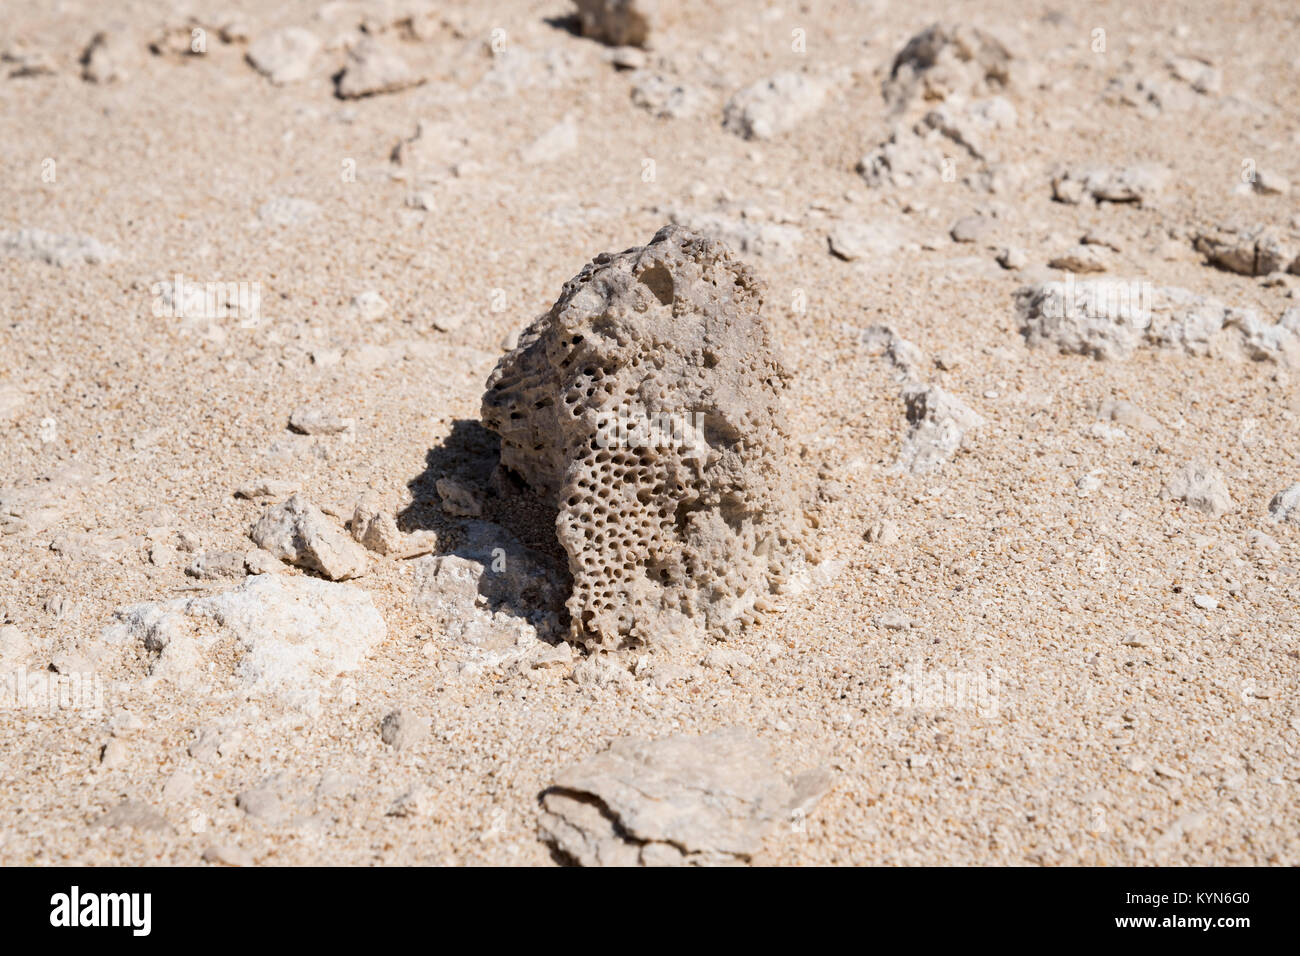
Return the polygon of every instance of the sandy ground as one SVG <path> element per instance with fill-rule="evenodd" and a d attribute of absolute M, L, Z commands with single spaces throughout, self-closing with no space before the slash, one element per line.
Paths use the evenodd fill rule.
<path fill-rule="evenodd" d="M 1269 499 L 1299 479 L 1296 372 L 1285 364 L 1146 348 L 1119 362 L 1026 347 L 1011 296 L 1090 229 L 1116 237 L 1117 273 L 1255 309 L 1271 323 L 1296 300 L 1300 276 L 1267 281 L 1210 268 L 1190 244 L 1196 228 L 1229 220 L 1289 227 L 1296 200 L 1240 188 L 1243 160 L 1300 183 L 1300 21 L 1293 3 L 932 3 L 671 4 L 645 69 L 615 69 L 608 48 L 566 29 L 564 1 L 449 3 L 422 39 L 385 33 L 426 84 L 350 102 L 333 95 L 345 38 L 379 5 L 306 2 L 177 5 L 9 0 L 0 14 L 0 40 L 45 54 L 53 72 L 0 78 L 0 228 L 91 236 L 120 253 L 112 262 L 67 265 L 0 257 L 0 487 L 29 495 L 0 536 L 0 613 L 31 645 L 5 667 L 95 673 L 104 706 L 0 709 L 0 863 L 194 864 L 208 848 L 257 864 L 554 864 L 537 831 L 537 797 L 555 771 L 619 737 L 749 727 L 770 744 L 783 770 L 829 766 L 835 785 L 805 822 L 775 828 L 754 862 L 768 864 L 1299 864 L 1300 525 L 1270 520 Z M 769 285 L 768 311 L 794 374 L 788 411 L 807 466 L 825 486 L 819 544 L 844 570 L 731 642 L 749 663 L 688 667 L 690 679 L 661 687 L 633 676 L 637 652 L 614 655 L 627 680 L 581 687 L 563 666 L 520 672 L 469 668 L 414 603 L 414 561 L 384 558 L 353 584 L 371 594 L 388 636 L 313 714 L 150 682 L 143 650 L 98 646 L 118 607 L 235 587 L 186 576 L 187 548 L 243 551 L 264 502 L 235 498 L 235 489 L 259 477 L 295 478 L 309 499 L 346 517 L 360 492 L 375 488 L 414 525 L 455 534 L 431 490 L 441 464 L 469 453 L 447 439 L 478 420 L 482 388 L 507 338 L 544 310 L 590 257 L 644 243 L 675 212 L 744 208 L 751 219 L 796 229 L 789 251 L 744 255 Z M 1028 78 L 1007 94 L 1020 118 L 996 139 L 1007 181 L 994 194 L 959 181 L 871 189 L 854 165 L 890 133 L 880 85 L 906 39 L 940 18 L 980 25 L 1012 47 Z M 891 472 L 907 424 L 894 370 L 860 345 L 858 329 L 884 322 L 927 354 L 925 378 L 959 396 L 987 419 L 952 460 L 925 477 Z M 838 77 L 826 105 L 791 131 L 754 142 L 722 129 L 722 107 L 737 89 L 786 69 Z M 1053 202 L 1051 172 L 1062 163 L 1164 163 L 1173 177 L 1158 199 L 1139 205 Z M 326 42 L 305 79 L 276 87 L 216 31 L 241 10 L 251 34 L 299 25 Z M 1106 94 L 1117 75 L 1162 75 L 1171 55 L 1203 56 L 1222 71 L 1222 88 L 1151 116 Z M 261 321 L 156 316 L 154 282 L 260 282 Z M 141 54 L 122 81 L 87 83 L 76 60 L 93 35 L 118 23 Z M 1192 461 L 1221 469 L 1234 505 L 1208 516 L 1160 493 Z M 389 157 L 421 120 L 435 124 L 459 169 L 424 181 Z M 657 119 L 630 100 L 646 69 L 663 69 L 700 97 L 695 115 Z M 895 226 L 905 245 L 848 263 L 828 252 L 826 234 L 842 220 Z M 191 13 L 208 31 L 203 55 L 149 54 L 147 43 Z M 400 752 L 381 741 L 380 720 L 397 706 L 432 719 L 432 734 Z M 355 418 L 343 436 L 298 436 L 286 423 L 305 404 Z M 1126 398 L 1157 421 L 1150 429 L 1095 430 L 1097 403 Z M 95 822 L 126 798 L 149 805 L 166 825 L 105 828 Z M 293 812 L 256 819 L 235 798 L 268 781 Z M 993 231 L 973 244 L 951 241 L 949 227 L 972 212 L 995 215 Z M 280 224 L 263 204 L 283 197 L 316 203 L 315 216 Z M 528 149 L 567 115 L 577 130 L 571 151 Z M 906 674 L 945 682 L 939 698 L 899 700 Z M 395 799 L 417 784 L 428 794 L 420 814 L 388 815 Z M 1004 270 L 994 258 L 1007 245 L 1026 251 L 1026 270 Z M 375 319 L 350 304 L 371 290 L 389 304 Z M 865 540 L 879 521 L 892 522 L 898 540 Z"/>

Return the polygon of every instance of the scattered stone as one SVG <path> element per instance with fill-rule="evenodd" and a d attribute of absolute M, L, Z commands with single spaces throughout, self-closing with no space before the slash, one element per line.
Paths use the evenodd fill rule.
<path fill-rule="evenodd" d="M 413 786 L 396 798 L 386 815 L 397 817 L 425 817 L 431 814 L 435 805 L 435 795 L 427 787 L 418 784 Z"/>
<path fill-rule="evenodd" d="M 255 575 L 280 573 L 284 568 L 280 560 L 268 551 L 259 548 L 250 550 L 244 554 L 245 568 L 249 574 Z"/>
<path fill-rule="evenodd" d="M 235 846 L 221 844 L 210 846 L 205 849 L 201 857 L 203 862 L 219 865 L 239 867 L 251 867 L 255 865 L 255 859 L 250 852 Z"/>
<path fill-rule="evenodd" d="M 610 52 L 609 60 L 616 70 L 630 71 L 644 68 L 648 61 L 648 56 L 645 50 L 629 46 L 615 48 Z"/>
<path fill-rule="evenodd" d="M 172 832 L 172 828 L 161 814 L 144 802 L 132 799 L 126 799 L 106 812 L 95 821 L 96 826 L 113 829 L 128 828 L 146 832 Z"/>
<path fill-rule="evenodd" d="M 1132 402 L 1125 400 L 1106 400 L 1098 404 L 1097 417 L 1100 421 L 1112 421 L 1124 427 L 1132 427 L 1147 433 L 1155 433 L 1162 429 L 1160 422 Z"/>
<path fill-rule="evenodd" d="M 575 583 L 568 603 L 573 637 L 593 651 L 697 629 L 727 629 L 751 618 L 761 595 L 776 593 L 804 568 L 811 548 L 789 463 L 782 396 L 788 374 L 776 353 L 760 307 L 759 285 L 752 271 L 714 241 L 671 225 L 660 230 L 649 245 L 600 256 L 566 285 L 559 301 L 524 332 L 516 349 L 503 357 L 490 377 L 482 408 L 483 423 L 501 437 L 501 462 L 560 510 L 555 524 Z M 688 521 L 673 521 L 684 500 L 696 503 Z M 622 396 L 621 410 L 611 416 L 606 403 L 609 395 Z M 731 523 L 726 509 L 740 509 Z"/>
<path fill-rule="evenodd" d="M 304 406 L 296 409 L 290 415 L 289 426 L 293 431 L 307 435 L 337 435 L 351 430 L 355 424 L 355 419 L 337 415 L 318 407 Z"/>
<path fill-rule="evenodd" d="M 1049 260 L 1048 264 L 1050 268 L 1077 273 L 1099 273 L 1108 271 L 1112 261 L 1098 245 L 1079 244 L 1069 248 L 1063 253 Z"/>
<path fill-rule="evenodd" d="M 58 65 L 53 57 L 45 51 L 33 48 L 19 40 L 11 44 L 0 55 L 0 63 L 4 63 L 9 79 L 29 78 L 54 75 L 57 71 Z"/>
<path fill-rule="evenodd" d="M 1275 227 L 1261 225 L 1240 230 L 1222 229 L 1203 231 L 1197 234 L 1193 241 L 1194 248 L 1205 255 L 1210 264 L 1227 271 L 1250 276 L 1263 276 L 1288 270 L 1300 273 L 1300 243 L 1292 236 Z"/>
<path fill-rule="evenodd" d="M 362 494 L 355 505 L 350 527 L 354 539 L 370 550 L 382 555 L 399 555 L 405 551 L 404 537 L 398 528 L 393 514 L 383 507 L 381 497 L 372 490 Z"/>
<path fill-rule="evenodd" d="M 828 82 L 802 73 L 784 72 L 738 91 L 724 108 L 723 127 L 746 140 L 766 140 L 791 130 L 822 108 L 828 92 Z"/>
<path fill-rule="evenodd" d="M 385 315 L 389 308 L 389 304 L 378 291 L 368 290 L 353 297 L 349 305 L 349 312 L 355 318 L 365 321 L 373 321 Z"/>
<path fill-rule="evenodd" d="M 0 629 L 0 662 L 6 665 L 19 664 L 26 662 L 35 649 L 30 639 L 25 632 L 15 625 L 2 625 Z"/>
<path fill-rule="evenodd" d="M 1277 493 L 1271 500 L 1269 506 L 1269 512 L 1274 522 L 1281 522 L 1286 521 L 1300 523 L 1300 483 L 1296 483 Z"/>
<path fill-rule="evenodd" d="M 1218 609 L 1218 602 L 1212 597 L 1208 595 L 1200 594 L 1194 596 L 1192 600 L 1195 606 L 1200 609 L 1206 611 L 1212 611 Z"/>
<path fill-rule="evenodd" d="M 950 237 L 957 243 L 971 243 L 980 241 L 987 236 L 994 226 L 993 220 L 987 216 L 977 215 L 971 215 L 960 218 L 950 230 Z"/>
<path fill-rule="evenodd" d="M 309 75 L 313 60 L 321 46 L 321 41 L 309 31 L 298 27 L 287 27 L 260 36 L 249 45 L 246 56 L 251 65 L 278 86 L 302 80 Z"/>
<path fill-rule="evenodd" d="M 129 760 L 130 752 L 125 742 L 115 737 L 109 739 L 101 749 L 99 759 L 101 767 L 106 770 L 118 768 L 126 764 Z"/>
<path fill-rule="evenodd" d="M 679 80 L 656 72 L 642 79 L 632 88 L 630 96 L 633 104 L 660 119 L 679 119 L 691 116 L 699 112 L 703 104 L 703 97 L 695 87 L 686 85 Z"/>
<path fill-rule="evenodd" d="M 657 0 L 576 0 L 579 30 L 582 35 L 615 47 L 646 47 L 649 43 L 657 11 Z"/>
<path fill-rule="evenodd" d="M 399 91 L 424 83 L 426 78 L 418 74 L 394 51 L 371 37 L 365 37 L 348 52 L 349 62 L 337 80 L 337 95 L 342 99 L 354 99 Z"/>
<path fill-rule="evenodd" d="M 358 669 L 365 656 L 384 638 L 387 630 L 369 594 L 357 588 L 304 576 L 266 575 L 247 578 L 242 585 L 218 595 L 128 606 L 115 612 L 117 622 L 103 633 L 108 644 L 139 643 L 148 655 L 150 677 L 172 681 L 191 690 L 214 678 L 207 663 L 224 658 L 232 645 L 238 650 L 232 676 L 240 694 L 252 697 L 277 697 L 290 706 L 317 712 L 321 693 L 340 674 Z M 220 745 L 215 737 L 210 740 L 214 749 Z"/>
<path fill-rule="evenodd" d="M 325 516 L 322 511 L 296 493 L 282 504 L 270 507 L 253 527 L 249 534 L 255 543 L 283 561 L 315 571 L 334 581 L 361 576 L 368 571 L 368 561 L 365 550 Z"/>
<path fill-rule="evenodd" d="M 1210 516 L 1218 516 L 1232 509 L 1233 502 L 1222 474 L 1218 469 L 1202 464 L 1188 464 L 1178 471 L 1165 487 L 1165 496 L 1184 502 L 1188 506 Z"/>
<path fill-rule="evenodd" d="M 81 55 L 82 75 L 85 80 L 98 84 L 108 84 L 128 80 L 131 70 L 135 68 L 139 57 L 129 37 L 120 30 L 97 32 Z"/>
<path fill-rule="evenodd" d="M 879 615 L 876 620 L 877 625 L 886 630 L 895 631 L 906 630 L 912 628 L 912 622 L 909 616 L 900 611 L 889 611 Z"/>
<path fill-rule="evenodd" d="M 1028 257 L 1024 250 L 1018 247 L 1008 247 L 1001 250 L 997 256 L 997 262 L 1005 269 L 1011 271 L 1017 271 L 1025 268 L 1028 264 Z"/>
<path fill-rule="evenodd" d="M 962 445 L 967 433 L 985 423 L 983 417 L 954 396 L 935 386 L 912 384 L 903 388 L 903 397 L 906 407 L 909 431 L 895 466 L 896 470 L 916 475 L 927 473 L 938 469 L 955 454 Z"/>
<path fill-rule="evenodd" d="M 886 519 L 872 523 L 865 532 L 865 538 L 868 542 L 883 545 L 896 544 L 900 539 L 900 531 L 896 522 Z"/>
<path fill-rule="evenodd" d="M 1220 93 L 1222 83 L 1222 73 L 1210 61 L 1192 57 L 1174 56 L 1168 60 L 1169 69 L 1174 76 L 1191 86 L 1196 92 L 1207 95 Z"/>
<path fill-rule="evenodd" d="M 114 261 L 120 257 L 118 251 L 89 236 L 66 234 L 53 234 L 40 229 L 28 229 L 0 233 L 0 252 L 7 256 L 40 261 L 61 268 L 78 265 L 96 265 Z"/>
<path fill-rule="evenodd" d="M 482 505 L 477 493 L 467 486 L 453 478 L 444 477 L 437 480 L 435 487 L 441 500 L 443 510 L 449 515 L 476 517 L 482 515 Z"/>
<path fill-rule="evenodd" d="M 923 134 L 927 129 L 933 129 L 955 144 L 961 147 L 977 160 L 993 161 L 998 158 L 991 145 L 995 132 L 1014 128 L 1019 120 L 1014 106 L 1004 97 L 999 96 L 971 102 L 960 106 L 944 104 L 926 114 L 915 132 Z"/>
<path fill-rule="evenodd" d="M 935 23 L 911 38 L 894 59 L 889 76 L 883 84 L 884 99 L 897 111 L 916 101 L 942 101 L 955 94 L 970 96 L 1002 91 L 1012 83 L 1012 55 L 996 37 L 980 29 L 965 24 Z"/>
<path fill-rule="evenodd" d="M 245 556 L 243 552 L 223 551 L 207 551 L 198 555 L 185 569 L 186 575 L 203 580 L 216 580 L 224 578 L 239 578 L 244 576 L 245 566 Z"/>
<path fill-rule="evenodd" d="M 789 781 L 774 769 L 767 745 L 744 729 L 729 728 L 698 737 L 682 735 L 657 739 L 618 738 L 608 749 L 557 774 L 554 783 L 541 794 L 541 827 L 545 838 L 564 856 L 583 866 L 670 865 L 732 865 L 746 863 L 761 849 L 764 838 L 778 823 L 801 819 L 830 787 L 830 774 L 823 770 L 811 771 Z"/>
<path fill-rule="evenodd" d="M 278 787 L 272 782 L 265 782 L 257 787 L 240 793 L 236 797 L 236 806 L 243 810 L 248 817 L 271 823 L 278 822 L 285 817 L 288 809 Z"/>
<path fill-rule="evenodd" d="M 1262 195 L 1289 195 L 1291 188 L 1291 184 L 1286 178 L 1270 170 L 1258 170 L 1253 181 L 1253 187 L 1256 192 Z"/>
<path fill-rule="evenodd" d="M 431 735 L 431 719 L 427 717 L 418 717 L 400 708 L 389 712 L 382 720 L 380 729 L 382 741 L 396 750 L 403 750 L 419 745 Z"/>
<path fill-rule="evenodd" d="M 260 220 L 271 225 L 285 226 L 306 224 L 316 218 L 320 211 L 320 207 L 312 201 L 293 197 L 275 197 L 265 202 L 259 207 L 258 214 Z"/>
<path fill-rule="evenodd" d="M 1091 166 L 1070 168 L 1052 179 L 1053 195 L 1057 201 L 1077 205 L 1085 198 L 1093 198 L 1096 202 L 1135 203 L 1147 203 L 1163 190 L 1170 176 L 1168 168 L 1150 164 L 1140 164 L 1125 167 L 1111 166 Z"/>
<path fill-rule="evenodd" d="M 864 223 L 844 221 L 835 225 L 828 235 L 829 248 L 834 255 L 847 261 L 862 259 L 873 259 L 890 255 L 901 247 L 902 243 L 896 229 L 887 223 Z"/>
<path fill-rule="evenodd" d="M 295 479 L 260 478 L 241 486 L 235 492 L 235 497 L 244 499 L 273 498 L 280 498 L 292 495 L 301 489 L 301 482 Z"/>
<path fill-rule="evenodd" d="M 238 17 L 234 17 L 226 21 L 218 30 L 218 35 L 223 42 L 229 44 L 241 44 L 248 43 L 252 36 L 252 31 L 246 20 Z"/>

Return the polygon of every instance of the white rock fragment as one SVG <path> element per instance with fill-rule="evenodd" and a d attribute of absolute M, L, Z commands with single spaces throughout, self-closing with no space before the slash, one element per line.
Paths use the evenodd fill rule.
<path fill-rule="evenodd" d="M 674 210 L 670 212 L 671 222 L 724 243 L 740 254 L 783 259 L 793 256 L 804 238 L 799 227 L 775 221 L 760 210 L 744 208 L 733 211 L 726 207 L 712 211 L 688 210 Z"/>
<path fill-rule="evenodd" d="M 1258 170 L 1253 181 L 1254 191 L 1262 195 L 1288 195 L 1291 190 L 1290 180 L 1271 170 Z"/>
<path fill-rule="evenodd" d="M 1208 515 L 1215 516 L 1225 513 L 1234 506 L 1222 473 L 1213 467 L 1197 463 L 1184 465 L 1165 486 L 1165 496 L 1184 502 L 1188 506 Z"/>
<path fill-rule="evenodd" d="M 1291 522 L 1300 523 L 1300 483 L 1296 483 L 1277 493 L 1271 500 L 1269 504 L 1269 512 L 1274 522 Z"/>
<path fill-rule="evenodd" d="M 1168 168 L 1152 164 L 1137 164 L 1130 166 L 1095 166 L 1073 167 L 1054 177 L 1052 181 L 1053 195 L 1057 201 L 1076 204 L 1088 197 L 1098 202 L 1139 203 L 1149 202 L 1162 191 L 1171 176 Z"/>
<path fill-rule="evenodd" d="M 831 786 L 828 771 L 810 771 L 790 781 L 775 770 L 768 746 L 748 731 L 730 727 L 699 737 L 681 735 L 650 740 L 642 738 L 617 738 L 608 749 L 557 774 L 553 784 L 541 794 L 541 828 L 546 839 L 564 856 L 584 866 L 670 865 L 732 865 L 747 862 L 761 849 L 764 838 L 778 823 L 801 819 Z"/>
<path fill-rule="evenodd" d="M 1048 267 L 1055 269 L 1076 273 L 1101 273 L 1110 270 L 1113 260 L 1103 247 L 1087 244 L 1076 244 L 1048 261 Z"/>
<path fill-rule="evenodd" d="M 7 256 L 41 261 L 60 268 L 83 264 L 96 265 L 111 262 L 119 258 L 118 251 L 89 236 L 51 233 L 43 230 L 30 228 L 0 233 L 0 252 Z"/>
<path fill-rule="evenodd" d="M 366 37 L 349 51 L 349 62 L 338 79 L 337 94 L 341 99 L 354 99 L 399 91 L 424 83 L 426 78 L 416 72 L 391 48 L 370 37 Z"/>
<path fill-rule="evenodd" d="M 1013 57 L 1005 45 L 992 34 L 963 23 L 935 23 L 911 38 L 895 57 L 882 91 L 885 99 L 896 111 L 901 111 L 914 102 L 944 101 L 955 95 L 969 96 L 1002 91 L 1013 84 Z"/>
<path fill-rule="evenodd" d="M 417 746 L 430 736 L 431 728 L 431 719 L 426 716 L 417 716 L 408 709 L 399 708 L 390 712 L 382 719 L 380 728 L 381 738 L 385 744 L 399 751 Z"/>
<path fill-rule="evenodd" d="M 849 221 L 843 221 L 836 224 L 828 235 L 829 248 L 834 255 L 847 261 L 887 256 L 901 248 L 902 242 L 896 228 L 886 223 L 865 223 Z"/>
<path fill-rule="evenodd" d="M 367 654 L 384 638 L 387 630 L 369 594 L 352 586 L 331 583 L 304 576 L 269 575 L 250 578 L 232 590 L 212 596 L 125 607 L 115 613 L 118 623 L 107 629 L 103 637 L 108 643 L 139 642 L 149 657 L 151 677 L 172 681 L 185 688 L 197 688 L 213 678 L 208 665 L 223 658 L 232 639 L 239 655 L 232 674 L 238 692 L 252 697 L 276 697 L 295 707 L 317 710 L 321 693 L 338 675 L 357 669 Z"/>
<path fill-rule="evenodd" d="M 1182 56 L 1174 56 L 1169 59 L 1168 64 L 1170 71 L 1175 77 L 1191 86 L 1196 92 L 1207 95 L 1220 93 L 1222 85 L 1222 72 L 1209 61 L 1197 58 Z"/>
<path fill-rule="evenodd" d="M 895 466 L 896 470 L 916 475 L 936 470 L 952 457 L 962 445 L 967 432 L 986 423 L 983 417 L 953 395 L 935 386 L 913 384 L 905 387 L 902 394 L 906 407 L 909 431 Z"/>
<path fill-rule="evenodd" d="M 1271 225 L 1256 225 L 1241 229 L 1222 228 L 1203 230 L 1195 235 L 1193 243 L 1195 249 L 1205 255 L 1208 263 L 1224 270 L 1250 276 L 1264 276 L 1289 270 L 1293 272 L 1300 271 L 1300 241 L 1295 234 Z"/>
<path fill-rule="evenodd" d="M 801 73 L 784 72 L 745 88 L 736 93 L 724 108 L 723 127 L 745 139 L 767 140 L 791 130 L 822 108 L 829 89 L 827 81 Z"/>
<path fill-rule="evenodd" d="M 14 625 L 2 625 L 0 629 L 0 663 L 6 666 L 13 665 L 18 665 L 26 662 L 35 649 L 29 637 L 18 627 Z"/>
<path fill-rule="evenodd" d="M 302 406 L 292 412 L 289 419 L 289 426 L 293 431 L 306 435 L 337 435 L 352 430 L 355 425 L 355 419 L 339 415 L 315 406 Z"/>
<path fill-rule="evenodd" d="M 383 316 L 389 309 L 389 304 L 379 292 L 374 290 L 367 290 L 353 297 L 349 305 L 349 313 L 355 318 L 365 321 L 373 321 Z"/>
<path fill-rule="evenodd" d="M 309 31 L 298 27 L 288 27 L 258 36 L 249 46 L 246 55 L 251 65 L 277 85 L 282 85 L 302 80 L 309 75 L 314 58 L 321 47 L 321 41 Z"/>
<path fill-rule="evenodd" d="M 273 498 L 282 498 L 287 497 L 301 490 L 301 481 L 294 479 L 259 478 L 239 487 L 235 492 L 235 497 L 244 499 Z"/>
<path fill-rule="evenodd" d="M 255 543 L 281 560 L 315 571 L 332 580 L 340 580 L 357 577 L 367 572 L 369 564 L 365 549 L 353 540 L 318 508 L 296 493 L 282 504 L 270 507 L 252 528 L 249 534 Z"/>
<path fill-rule="evenodd" d="M 1199 594 L 1193 597 L 1193 604 L 1198 608 L 1205 611 L 1212 611 L 1218 609 L 1218 602 L 1211 595 Z"/>

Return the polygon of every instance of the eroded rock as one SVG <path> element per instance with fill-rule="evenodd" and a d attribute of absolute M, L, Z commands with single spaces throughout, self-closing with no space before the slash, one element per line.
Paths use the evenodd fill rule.
<path fill-rule="evenodd" d="M 600 256 L 569 282 L 553 307 L 529 326 L 489 379 L 482 412 L 485 425 L 501 436 L 501 461 L 559 509 L 556 528 L 575 584 L 568 602 L 574 638 L 594 649 L 655 640 L 662 632 L 728 627 L 753 618 L 753 608 L 803 565 L 808 542 L 790 468 L 781 398 L 787 376 L 762 313 L 763 288 L 753 273 L 716 242 L 669 225 L 646 246 Z"/>
<path fill-rule="evenodd" d="M 282 504 L 270 507 L 251 529 L 250 536 L 255 543 L 281 560 L 315 571 L 332 580 L 341 580 L 365 574 L 369 568 L 366 551 L 319 509 L 296 493 Z"/>

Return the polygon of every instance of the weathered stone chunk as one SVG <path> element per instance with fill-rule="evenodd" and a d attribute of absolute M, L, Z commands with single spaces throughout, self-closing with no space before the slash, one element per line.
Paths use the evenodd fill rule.
<path fill-rule="evenodd" d="M 607 750 L 557 774 L 552 786 L 543 792 L 541 826 L 546 839 L 568 858 L 584 866 L 684 865 L 733 865 L 747 862 L 761 847 L 763 838 L 776 822 L 800 819 L 830 787 L 829 773 L 817 769 L 789 781 L 775 770 L 767 745 L 743 728 L 725 728 L 701 737 L 681 735 L 657 739 L 619 738 Z"/>
<path fill-rule="evenodd" d="M 752 609 L 796 572 L 806 555 L 804 522 L 795 501 L 781 398 L 788 377 L 761 311 L 763 291 L 758 279 L 721 244 L 670 225 L 646 246 L 599 256 L 567 284 L 555 306 L 529 326 L 489 379 L 482 410 L 485 425 L 501 436 L 501 461 L 560 509 L 556 527 L 575 583 L 568 603 L 573 637 L 593 648 L 643 642 L 686 628 L 724 628 L 752 618 Z"/>

